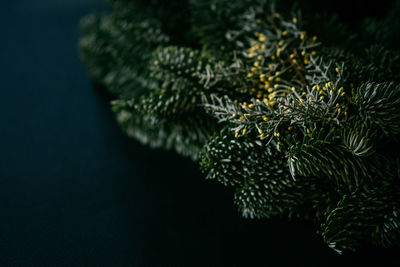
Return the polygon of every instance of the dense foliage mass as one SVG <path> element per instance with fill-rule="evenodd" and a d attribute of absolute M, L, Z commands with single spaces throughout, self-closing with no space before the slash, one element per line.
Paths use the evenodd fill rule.
<path fill-rule="evenodd" d="M 399 244 L 400 210 L 400 157 L 398 152 L 400 131 L 400 101 L 399 2 L 382 18 L 367 18 L 348 27 L 335 16 L 316 12 L 308 7 L 304 14 L 300 13 L 301 7 L 288 9 L 288 1 L 248 0 L 239 1 L 219 0 L 138 1 L 112 0 L 113 12 L 107 15 L 92 15 L 83 20 L 80 50 L 94 80 L 113 94 L 112 108 L 121 126 L 127 134 L 153 147 L 172 149 L 199 162 L 208 179 L 213 179 L 235 188 L 234 200 L 244 217 L 265 218 L 279 214 L 312 220 L 320 226 L 320 233 L 326 243 L 336 251 L 353 250 L 366 244 L 390 246 Z"/>

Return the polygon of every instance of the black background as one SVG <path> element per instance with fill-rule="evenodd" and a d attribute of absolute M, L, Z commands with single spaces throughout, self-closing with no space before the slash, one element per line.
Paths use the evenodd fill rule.
<path fill-rule="evenodd" d="M 169 152 L 149 149 L 128 138 L 121 133 L 111 113 L 107 96 L 92 87 L 85 69 L 77 54 L 78 26 L 80 18 L 93 11 L 106 11 L 110 8 L 101 0 L 22 0 L 16 1 L 2 1 L 0 12 L 0 240 L 0 266 L 340 266 L 388 266 L 400 261 L 396 249 L 387 250 L 370 248 L 341 256 L 329 249 L 315 233 L 316 229 L 313 225 L 297 221 L 290 222 L 285 219 L 257 220 L 243 220 L 232 203 L 232 191 L 215 182 L 205 180 L 195 163 Z M 356 6 L 340 10 L 344 18 L 351 18 Z M 367 12 L 377 12 L 376 5 L 368 8 Z"/>

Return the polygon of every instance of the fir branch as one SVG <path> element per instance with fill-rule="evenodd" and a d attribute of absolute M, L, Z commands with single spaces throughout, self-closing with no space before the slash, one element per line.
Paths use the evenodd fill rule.
<path fill-rule="evenodd" d="M 395 5 L 390 14 L 381 20 L 368 20 L 369 26 L 358 32 L 353 32 L 335 16 L 327 15 L 321 16 L 309 11 L 304 14 L 280 1 L 256 0 L 235 1 L 213 0 L 143 1 L 111 0 L 114 10 L 111 14 L 91 16 L 84 19 L 79 49 L 93 79 L 111 92 L 113 96 L 112 108 L 122 129 L 130 136 L 152 147 L 172 149 L 199 162 L 208 179 L 213 179 L 235 188 L 235 202 L 243 216 L 253 218 L 265 218 L 280 214 L 309 219 L 321 225 L 320 233 L 328 245 L 337 251 L 354 250 L 369 242 L 384 247 L 399 244 L 399 196 L 400 158 L 398 154 L 400 130 L 400 73 L 397 25 L 400 4 Z M 276 7 L 284 8 L 285 12 L 278 13 Z"/>

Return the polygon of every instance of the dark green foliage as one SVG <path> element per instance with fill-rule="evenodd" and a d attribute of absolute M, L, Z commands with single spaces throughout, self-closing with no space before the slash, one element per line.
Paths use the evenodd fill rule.
<path fill-rule="evenodd" d="M 208 171 L 207 179 L 215 179 L 225 185 L 236 186 L 235 201 L 244 217 L 256 218 L 260 218 L 278 214 L 285 213 L 292 217 L 308 217 L 312 215 L 310 207 L 312 203 L 327 202 L 326 194 L 322 199 L 319 193 L 320 189 L 328 187 L 329 181 L 323 181 L 311 176 L 305 177 L 298 176 L 295 180 L 291 175 L 287 166 L 287 159 L 275 149 L 271 148 L 265 141 L 254 140 L 253 138 L 245 138 L 239 141 L 230 134 L 228 129 L 223 129 L 221 133 L 210 140 L 203 150 L 200 157 L 200 165 L 204 171 Z M 332 192 L 327 192 L 327 194 L 332 194 Z"/>
<path fill-rule="evenodd" d="M 368 188 L 361 188 L 348 195 L 344 195 L 338 203 L 336 208 L 332 210 L 326 218 L 326 222 L 322 224 L 322 235 L 328 245 L 339 252 L 346 250 L 355 250 L 365 243 L 373 241 L 375 244 L 386 247 L 399 244 L 399 205 L 400 189 L 397 180 L 396 183 L 378 183 L 379 186 Z"/>
<path fill-rule="evenodd" d="M 371 127 L 377 127 L 383 135 L 390 136 L 400 134 L 400 85 L 394 86 L 393 83 L 376 84 L 370 83 L 365 83 L 357 89 L 353 97 L 356 110 L 363 121 L 371 123 Z"/>
<path fill-rule="evenodd" d="M 399 11 L 400 13 L 400 1 L 393 1 L 390 7 L 388 14 L 384 17 L 380 19 L 374 18 L 366 18 L 359 27 L 363 29 L 360 32 L 363 39 L 369 42 L 380 45 L 388 49 L 393 50 L 398 50 L 400 38 L 399 34 L 400 28 Z"/>
<path fill-rule="evenodd" d="M 216 0 L 142 1 L 111 0 L 114 10 L 110 15 L 89 16 L 83 21 L 80 51 L 94 80 L 109 90 L 113 97 L 112 107 L 123 130 L 129 135 L 153 147 L 171 149 L 198 161 L 207 178 L 235 188 L 234 201 L 243 216 L 253 218 L 267 218 L 278 215 L 308 219 L 321 226 L 320 234 L 329 246 L 339 252 L 356 249 L 368 243 L 386 247 L 399 244 L 400 172 L 399 140 L 400 134 L 400 52 L 398 48 L 400 1 L 395 5 L 387 16 L 380 19 L 370 18 L 347 25 L 339 16 L 325 12 L 319 2 L 311 0 L 303 2 L 305 13 L 292 6 L 289 1 L 248 0 L 238 1 Z"/>
<path fill-rule="evenodd" d="M 116 100 L 112 102 L 113 111 L 116 113 L 117 120 L 128 136 L 133 137 L 144 143 L 156 148 L 161 147 L 167 149 L 172 149 L 183 155 L 196 159 L 202 146 L 209 138 L 215 127 L 214 122 L 204 122 L 199 114 L 185 117 L 178 120 L 170 120 L 150 114 L 146 115 L 141 113 L 139 108 L 135 105 L 133 100 Z"/>
<path fill-rule="evenodd" d="M 150 19 L 135 21 L 131 21 L 129 14 L 114 13 L 110 15 L 101 17 L 93 15 L 88 17 L 83 21 L 82 26 L 84 35 L 80 42 L 80 47 L 81 53 L 88 64 L 90 72 L 94 79 L 113 93 L 126 97 L 136 96 L 146 89 L 154 86 L 152 81 L 146 78 L 148 71 L 142 64 L 150 60 L 153 50 L 160 44 L 168 43 L 169 37 L 161 33 L 160 24 L 156 19 Z"/>

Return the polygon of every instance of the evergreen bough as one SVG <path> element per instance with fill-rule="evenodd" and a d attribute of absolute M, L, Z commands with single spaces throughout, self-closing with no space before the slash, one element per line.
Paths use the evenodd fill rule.
<path fill-rule="evenodd" d="M 107 15 L 91 15 L 83 20 L 80 51 L 94 81 L 106 88 L 113 95 L 112 108 L 121 127 L 127 134 L 150 146 L 174 150 L 199 162 L 208 179 L 214 179 L 235 189 L 234 200 L 243 216 L 253 218 L 267 218 L 279 214 L 312 220 L 320 226 L 320 233 L 326 243 L 339 253 L 371 244 L 387 247 L 399 244 L 400 210 L 400 159 L 399 152 L 400 120 L 400 65 L 399 61 L 400 3 L 396 2 L 389 13 L 382 19 L 367 18 L 350 28 L 335 16 L 317 13 L 308 6 L 307 13 L 300 14 L 301 7 L 289 8 L 289 1 L 247 0 L 239 1 L 217 0 L 142 1 L 110 0 L 114 11 Z"/>

